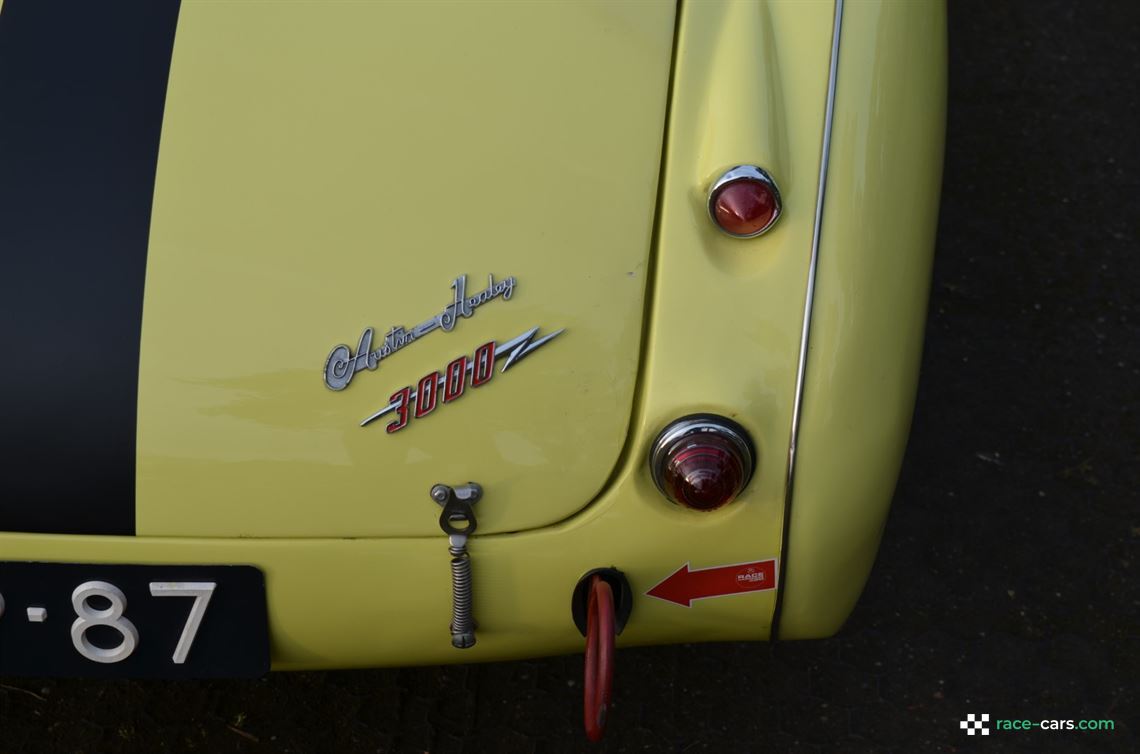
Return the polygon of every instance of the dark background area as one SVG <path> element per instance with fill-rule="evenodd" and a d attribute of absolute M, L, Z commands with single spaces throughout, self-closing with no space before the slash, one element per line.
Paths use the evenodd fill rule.
<path fill-rule="evenodd" d="M 3 680 L 0 690 L 0 752 L 40 751 L 545 752 L 576 751 L 776 752 L 1137 751 L 1138 605 L 1138 390 L 1137 260 L 1140 4 L 1121 2 L 950 3 L 950 110 L 943 201 L 922 380 L 909 452 L 875 569 L 857 609 L 838 637 L 813 643 L 700 645 L 620 650 L 610 731 L 603 746 L 587 747 L 581 728 L 581 656 L 476 666 L 272 675 L 263 680 L 186 683 Z M 1004 732 L 970 739 L 957 726 L 969 711 L 1004 718 L 1115 719 L 1116 731 L 1107 733 Z"/>

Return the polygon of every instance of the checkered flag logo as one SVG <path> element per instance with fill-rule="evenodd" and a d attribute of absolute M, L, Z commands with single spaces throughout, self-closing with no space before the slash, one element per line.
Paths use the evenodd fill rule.
<path fill-rule="evenodd" d="M 971 713 L 967 715 L 966 719 L 960 722 L 960 728 L 966 731 L 968 735 L 973 736 L 977 734 L 988 736 L 990 731 L 987 725 L 989 721 L 989 714 L 984 714 L 976 715 Z"/>

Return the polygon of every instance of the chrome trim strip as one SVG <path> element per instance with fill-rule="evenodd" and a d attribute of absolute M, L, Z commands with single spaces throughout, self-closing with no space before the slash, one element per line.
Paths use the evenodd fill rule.
<path fill-rule="evenodd" d="M 772 626 L 772 639 L 777 638 L 782 601 L 786 580 L 788 557 L 788 539 L 798 437 L 801 414 L 819 251 L 832 132 L 842 18 L 844 1 L 836 0 L 835 9 L 827 94 L 811 252 L 805 300 L 789 446 L 784 509 L 783 534 L 781 545 L 781 561 L 784 565 L 784 577 L 781 581 Z"/>

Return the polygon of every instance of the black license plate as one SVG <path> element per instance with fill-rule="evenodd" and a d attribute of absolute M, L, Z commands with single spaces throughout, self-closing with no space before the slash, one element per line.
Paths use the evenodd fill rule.
<path fill-rule="evenodd" d="M 258 568 L 241 565 L 113 565 L 0 561 L 0 676 L 57 676 L 157 678 L 258 677 L 269 669 L 268 631 L 264 576 Z"/>

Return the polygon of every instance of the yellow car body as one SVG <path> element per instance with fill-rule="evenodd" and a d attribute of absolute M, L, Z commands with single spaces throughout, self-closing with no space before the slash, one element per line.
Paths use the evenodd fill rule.
<path fill-rule="evenodd" d="M 580 651 L 584 641 L 570 618 L 570 593 L 589 569 L 613 565 L 628 576 L 635 602 L 618 645 L 826 637 L 842 626 L 870 572 L 904 450 L 919 367 L 940 185 L 946 89 L 945 10 L 940 2 L 798 2 L 400 3 L 181 3 L 174 39 L 153 191 L 139 350 L 133 531 L 117 534 L 0 531 L 0 561 L 130 564 L 249 564 L 264 572 L 272 662 L 275 670 L 498 660 Z M 725 415 L 745 427 L 757 447 L 757 472 L 737 501 L 702 514 L 673 505 L 654 486 L 646 458 L 656 434 L 674 418 L 699 411 Z M 401 389 L 487 341 L 514 337 L 532 328 L 565 331 L 521 365 L 396 432 L 361 423 Z M 442 332 L 397 351 L 338 391 L 320 384 L 330 352 L 340 343 L 355 351 L 363 329 L 413 325 L 443 309 L 460 274 L 471 292 L 514 277 L 514 289 Z M 449 642 L 450 590 L 447 547 L 429 489 L 470 480 L 484 487 L 470 544 L 479 643 L 461 652 Z M 772 230 L 754 239 L 729 238 L 709 221 L 706 192 L 717 176 L 737 163 L 764 166 L 780 187 L 784 211 Z M 685 564 L 693 569 L 775 559 L 776 587 L 680 605 L 645 594 Z"/>

